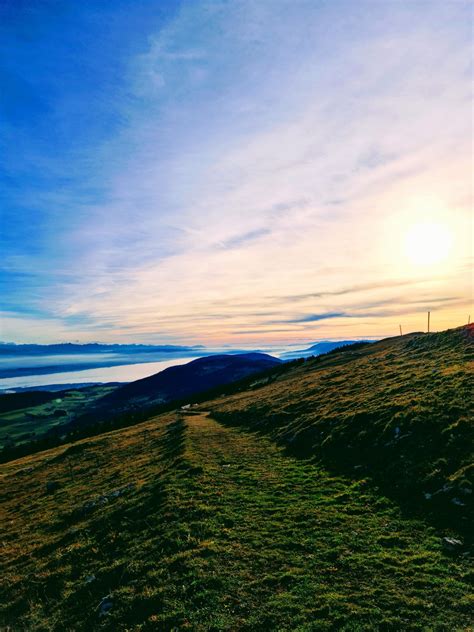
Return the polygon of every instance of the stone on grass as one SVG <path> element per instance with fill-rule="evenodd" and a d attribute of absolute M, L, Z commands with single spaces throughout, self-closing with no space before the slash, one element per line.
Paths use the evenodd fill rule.
<path fill-rule="evenodd" d="M 108 595 L 102 599 L 99 605 L 99 615 L 100 617 L 108 615 L 113 606 L 113 601 L 111 595 Z"/>
<path fill-rule="evenodd" d="M 46 484 L 46 492 L 48 493 L 52 493 L 59 489 L 61 486 L 59 482 L 57 481 L 48 481 Z"/>
<path fill-rule="evenodd" d="M 449 552 L 456 552 L 460 550 L 462 548 L 463 544 L 461 540 L 451 537 L 443 537 L 442 542 L 444 549 Z"/>

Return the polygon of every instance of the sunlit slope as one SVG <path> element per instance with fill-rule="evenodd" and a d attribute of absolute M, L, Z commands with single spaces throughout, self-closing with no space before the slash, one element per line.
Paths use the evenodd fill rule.
<path fill-rule="evenodd" d="M 374 475 L 386 490 L 456 529 L 468 531 L 473 519 L 474 429 L 472 401 L 473 325 L 436 334 L 415 334 L 386 340 L 366 346 L 343 349 L 309 361 L 263 386 L 212 402 L 211 409 L 217 418 L 227 423 L 243 425 L 268 433 L 295 453 L 322 459 L 325 463 L 355 475 Z"/>
<path fill-rule="evenodd" d="M 402 516 L 396 504 L 373 490 L 367 482 L 329 473 L 319 465 L 287 455 L 268 438 L 220 424 L 205 414 L 189 415 L 167 414 L 140 425 L 25 458 L 2 466 L 2 534 L 0 624 L 14 630 L 90 631 L 95 630 L 292 630 L 469 630 L 470 620 L 469 582 L 473 576 L 467 557 L 449 555 L 444 551 L 440 534 L 426 524 Z"/>

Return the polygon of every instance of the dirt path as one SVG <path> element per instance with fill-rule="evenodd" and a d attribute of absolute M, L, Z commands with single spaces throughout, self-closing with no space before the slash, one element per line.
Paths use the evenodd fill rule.
<path fill-rule="evenodd" d="M 205 414 L 169 413 L 142 424 L 76 443 L 70 456 L 65 446 L 4 466 L 3 503 L 8 516 L 2 536 L 5 581 L 0 586 L 0 627 L 36 632 L 149 631 L 191 630 L 196 632 L 335 631 L 351 632 L 470 631 L 470 567 L 467 558 L 450 558 L 443 553 L 439 535 L 424 524 L 402 516 L 398 508 L 366 483 L 334 475 L 312 463 L 288 456 L 265 436 L 222 425 Z M 45 487 L 49 481 L 58 481 L 58 490 L 50 494 Z M 101 610 L 105 603 L 112 608 L 104 615 Z"/>

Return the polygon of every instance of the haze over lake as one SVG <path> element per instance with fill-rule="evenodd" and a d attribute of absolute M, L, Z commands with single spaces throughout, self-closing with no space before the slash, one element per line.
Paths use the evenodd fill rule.
<path fill-rule="evenodd" d="M 192 361 L 196 357 L 182 357 L 169 360 L 141 363 L 127 364 L 82 370 L 68 371 L 36 375 L 20 376 L 0 379 L 0 392 L 7 389 L 46 386 L 52 384 L 75 384 L 117 382 L 129 382 L 150 376 L 171 366 L 183 364 Z"/>
<path fill-rule="evenodd" d="M 157 373 L 171 366 L 180 365 L 202 356 L 226 353 L 238 353 L 238 350 L 226 348 L 216 349 L 203 349 L 195 349 L 193 355 L 188 351 L 168 353 L 79 353 L 32 355 L 0 355 L 0 392 L 10 389 L 40 387 L 51 385 L 60 385 L 117 382 L 131 382 Z M 291 347 L 275 346 L 265 351 L 273 355 L 278 356 L 288 351 Z"/>

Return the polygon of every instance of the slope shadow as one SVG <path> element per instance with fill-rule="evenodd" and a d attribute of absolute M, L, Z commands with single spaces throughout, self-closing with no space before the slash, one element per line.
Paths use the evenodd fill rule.
<path fill-rule="evenodd" d="M 458 534 L 463 538 L 466 550 L 470 547 L 474 538 L 471 519 L 462 512 L 462 508 L 447 503 L 444 499 L 435 497 L 427 501 L 418 494 L 418 490 L 395 489 L 383 476 L 383 468 L 379 471 L 366 462 L 362 451 L 355 449 L 350 453 L 342 451 L 338 454 L 336 449 L 324 450 L 315 446 L 303 433 L 299 436 L 294 434 L 275 436 L 279 424 L 273 425 L 268 419 L 256 422 L 250 417 L 247 421 L 239 414 L 235 419 L 233 414 L 217 413 L 210 412 L 211 417 L 223 425 L 245 432 L 249 432 L 258 436 L 269 438 L 281 448 L 284 456 L 307 461 L 322 466 L 332 473 L 343 476 L 352 481 L 365 480 L 372 492 L 385 497 L 397 504 L 404 519 L 415 519 L 423 521 L 435 528 L 438 532 Z"/>

